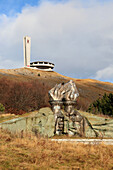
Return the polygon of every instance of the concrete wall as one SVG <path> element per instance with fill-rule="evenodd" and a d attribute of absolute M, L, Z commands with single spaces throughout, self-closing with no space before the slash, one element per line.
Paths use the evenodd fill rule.
<path fill-rule="evenodd" d="M 50 108 L 46 107 L 47 108 L 43 108 L 36 112 L 31 113 L 31 115 L 26 117 L 22 117 L 14 119 L 1 123 L 0 122 L 0 127 L 4 129 L 7 129 L 12 132 L 17 132 L 17 133 L 22 131 L 26 132 L 26 131 L 30 132 L 34 132 L 42 135 L 50 137 L 54 135 L 54 126 L 55 124 L 54 117 L 53 113 Z M 95 137 L 94 129 L 95 130 L 96 130 L 102 138 L 103 137 L 113 138 L 113 119 L 108 118 L 106 119 L 103 117 L 101 117 L 84 112 L 84 113 L 81 114 L 85 116 L 89 119 L 88 120 L 92 125 L 93 129 L 92 129 L 87 122 L 86 127 L 86 131 L 85 133 L 86 137 Z M 65 125 L 64 129 L 65 133 L 68 132 L 68 127 L 72 128 L 71 127 L 72 122 L 65 118 L 65 120 L 64 125 Z M 78 126 L 78 129 L 79 127 L 76 123 L 76 127 Z"/>
<path fill-rule="evenodd" d="M 44 109 L 40 109 L 40 111 L 35 114 L 37 115 L 31 116 L 18 118 L 14 119 L 1 123 L 0 122 L 0 127 L 4 129 L 7 129 L 12 132 L 16 132 L 17 133 L 22 131 L 27 132 L 25 131 L 29 132 L 33 132 L 38 133 L 44 136 L 48 136 L 49 137 L 54 135 L 54 117 L 53 113 L 50 108 L 42 108 Z"/>

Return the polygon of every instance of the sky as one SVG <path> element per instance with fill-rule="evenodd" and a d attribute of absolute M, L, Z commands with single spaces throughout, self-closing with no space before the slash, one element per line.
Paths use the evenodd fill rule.
<path fill-rule="evenodd" d="M 41 60 L 53 62 L 55 66 L 54 72 L 55 71 L 61 74 L 75 78 L 95 79 L 105 81 L 113 82 L 113 0 L 15 0 L 0 0 L 0 69 L 19 68 L 24 66 L 23 51 L 23 37 L 27 35 L 31 37 L 31 62 Z"/>

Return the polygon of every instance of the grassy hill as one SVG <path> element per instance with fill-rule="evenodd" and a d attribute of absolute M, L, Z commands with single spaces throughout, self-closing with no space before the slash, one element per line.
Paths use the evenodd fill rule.
<path fill-rule="evenodd" d="M 24 136 L 21 134 L 13 134 L 1 129 L 0 130 L 0 169 L 18 169 L 61 169 L 104 169 L 113 169 L 113 146 L 97 145 L 88 145 L 69 143 L 59 143 L 53 142 L 46 138 L 43 138 L 39 136 L 33 136 L 30 134 L 24 134 Z M 5 79 L 10 80 L 9 83 L 13 81 L 18 83 L 23 82 L 30 82 L 30 80 L 37 80 L 41 83 L 47 84 L 49 88 L 52 88 L 56 83 L 67 82 L 71 79 L 76 83 L 80 95 L 78 103 L 78 107 L 84 110 L 88 107 L 88 105 L 99 97 L 103 96 L 104 93 L 111 93 L 113 90 L 113 84 L 89 79 L 75 79 L 61 75 L 55 72 L 47 72 L 36 70 L 29 69 L 25 68 L 16 69 L 6 70 L 4 69 L 0 70 L 0 80 L 4 80 L 3 84 L 4 87 Z M 99 130 L 101 129 L 104 131 L 109 128 L 109 131 L 111 132 L 112 123 L 112 119 L 108 118 L 104 118 L 87 113 L 81 112 L 81 114 L 85 115 L 89 120 L 92 124 L 94 128 Z M 5 114 L 0 117 L 0 122 L 11 119 L 19 117 L 11 114 Z M 22 117 L 27 116 L 23 114 Z M 39 88 L 39 86 L 34 88 Z"/>
<path fill-rule="evenodd" d="M 18 82 L 27 82 L 31 80 L 38 80 L 39 82 L 47 84 L 49 87 L 49 89 L 55 86 L 55 84 L 57 84 L 63 82 L 68 82 L 70 79 L 74 81 L 75 82 L 79 92 L 80 96 L 78 99 L 78 109 L 86 110 L 88 108 L 89 104 L 96 100 L 97 98 L 102 97 L 104 93 L 109 93 L 113 92 L 113 85 L 112 83 L 104 82 L 96 80 L 88 79 L 79 79 L 67 77 L 55 72 L 47 72 L 33 69 L 25 68 L 20 68 L 18 69 L 1 69 L 0 72 L 0 78 L 5 78 Z"/>

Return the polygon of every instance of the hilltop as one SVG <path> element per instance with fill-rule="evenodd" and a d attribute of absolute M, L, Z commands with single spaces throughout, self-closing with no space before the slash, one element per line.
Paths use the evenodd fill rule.
<path fill-rule="evenodd" d="M 97 98 L 102 97 L 104 93 L 109 93 L 113 92 L 113 83 L 105 82 L 100 81 L 91 79 L 78 79 L 65 76 L 62 75 L 56 72 L 50 72 L 38 70 L 27 68 L 19 68 L 17 69 L 1 69 L 0 72 L 0 78 L 6 78 L 14 81 L 25 82 L 31 80 L 38 80 L 39 82 L 48 84 L 50 89 L 51 88 L 55 86 L 55 84 L 56 84 L 64 82 L 64 83 L 70 81 L 68 80 L 72 80 L 75 82 L 79 92 L 80 96 L 78 100 L 78 103 L 81 103 L 81 109 L 86 110 L 86 109 L 89 105 L 91 103 L 97 99 Z M 80 109 L 79 107 L 78 109 Z"/>

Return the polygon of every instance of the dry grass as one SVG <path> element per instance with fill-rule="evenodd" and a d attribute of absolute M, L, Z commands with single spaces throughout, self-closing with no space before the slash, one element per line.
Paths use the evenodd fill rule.
<path fill-rule="evenodd" d="M 61 169 L 59 170 L 66 169 L 71 169 L 75 170 L 80 169 L 84 169 L 88 170 L 90 169 L 94 170 L 98 169 L 112 169 L 113 167 L 113 146 L 97 145 L 89 145 L 66 143 L 57 143 L 53 142 L 48 139 L 45 139 L 41 137 L 37 137 L 29 135 L 29 134 L 24 136 L 24 138 L 18 137 L 20 136 L 15 136 L 7 132 L 0 130 L 0 169 L 9 169 L 13 170 L 28 169 L 32 170 L 37 169 Z"/>
<path fill-rule="evenodd" d="M 44 83 L 48 85 L 48 87 L 52 88 L 53 87 L 57 84 L 64 82 L 65 83 L 69 81 L 70 79 L 74 81 L 76 84 L 80 95 L 79 98 L 77 105 L 77 109 L 81 109 L 86 111 L 91 103 L 100 98 L 105 94 L 103 93 L 107 93 L 107 94 L 113 91 L 113 84 L 111 83 L 88 79 L 78 79 L 67 77 L 55 72 L 48 72 L 26 68 L 20 68 L 18 69 L 1 69 L 0 72 L 0 79 L 4 77 L 10 80 L 10 81 L 23 82 L 28 82 L 32 80 L 37 80 L 41 83 Z M 40 76 L 37 75 L 41 74 L 40 75 Z"/>
<path fill-rule="evenodd" d="M 4 122 L 11 119 L 18 117 L 17 116 L 13 114 L 4 114 L 0 115 L 0 123 Z"/>

